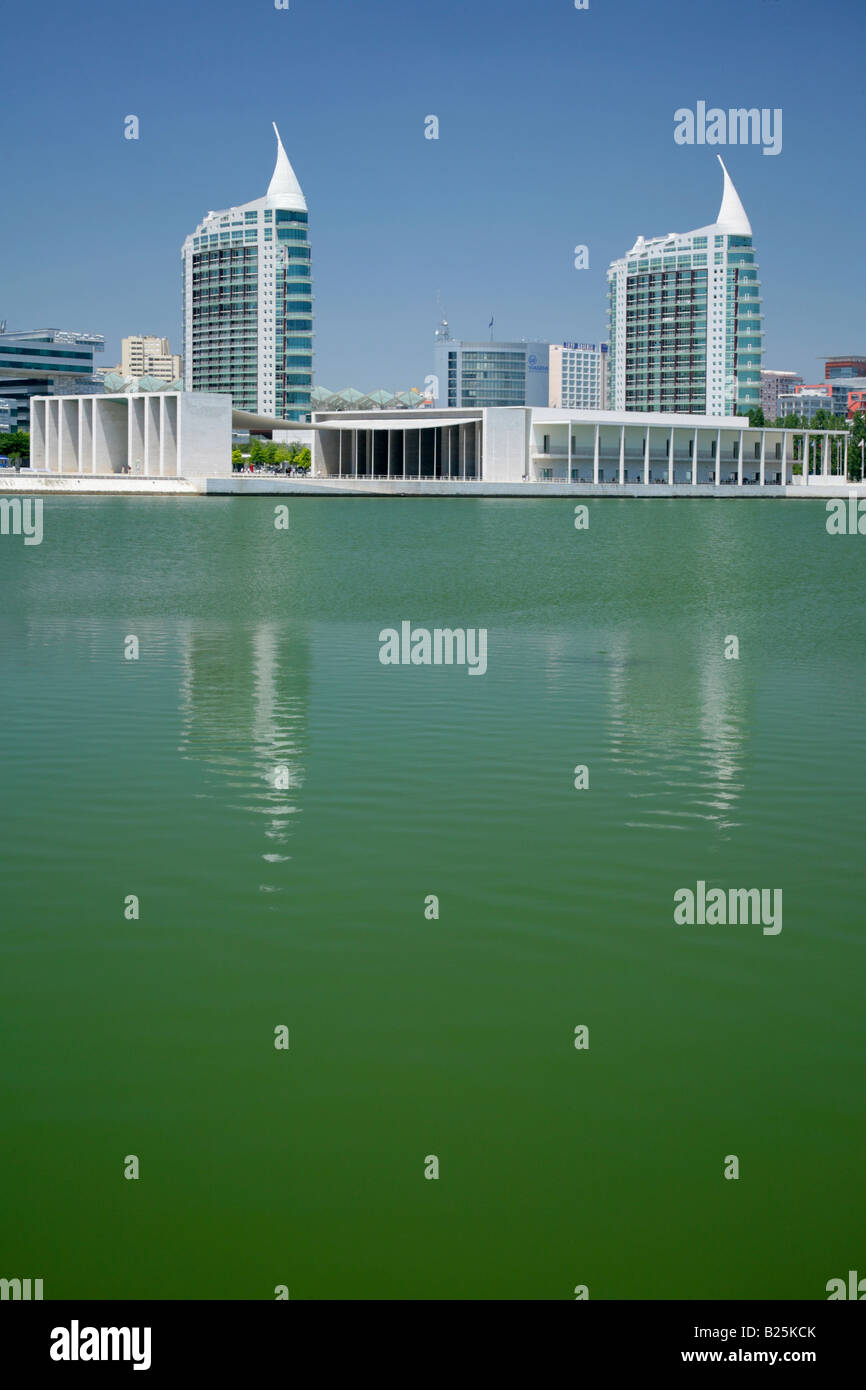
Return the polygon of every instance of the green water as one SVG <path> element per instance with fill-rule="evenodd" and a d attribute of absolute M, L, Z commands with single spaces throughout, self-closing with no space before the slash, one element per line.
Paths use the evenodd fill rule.
<path fill-rule="evenodd" d="M 592 500 L 589 530 L 575 531 L 570 501 L 291 499 L 289 531 L 274 528 L 274 500 L 47 499 L 41 547 L 0 536 L 3 755 L 0 1125 L 0 1277 L 43 1277 L 46 1298 L 270 1298 L 284 1284 L 293 1298 L 572 1298 L 579 1283 L 595 1298 L 820 1298 L 828 1279 L 866 1268 L 863 1223 L 863 850 L 866 801 L 866 538 L 827 536 L 820 501 Z M 382 666 L 377 634 L 407 618 L 419 627 L 486 627 L 489 670 Z M 674 925 L 673 893 L 700 880 L 724 887 L 782 888 L 784 927 Z M 589 790 L 574 790 L 575 765 L 589 766 Z M 124 1179 L 125 1156 L 138 1156 L 140 1179 Z M 739 1157 L 739 1180 L 724 1179 L 726 1155 Z M 290 1028 L 290 1050 L 274 1049 L 277 1026 Z M 739 637 L 740 660 L 724 659 L 727 636 Z M 140 919 L 125 919 L 127 895 L 140 897 Z M 576 1026 L 589 1027 L 589 1050 L 574 1049 Z M 139 660 L 123 659 L 128 635 L 140 640 Z M 427 1155 L 439 1157 L 439 1180 L 424 1178 Z M 440 898 L 439 920 L 424 918 L 429 894 Z"/>

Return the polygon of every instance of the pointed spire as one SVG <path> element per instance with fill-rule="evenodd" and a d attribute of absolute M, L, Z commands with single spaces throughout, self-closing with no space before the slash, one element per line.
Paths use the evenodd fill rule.
<path fill-rule="evenodd" d="M 716 224 L 724 232 L 735 235 L 752 235 L 752 228 L 741 201 L 720 154 L 718 157 L 724 174 L 724 186 L 722 200 Z"/>
<path fill-rule="evenodd" d="M 282 143 L 276 123 L 272 123 L 277 139 L 277 157 L 274 171 L 266 196 L 281 208 L 302 211 L 307 211 L 307 205 L 302 191 Z"/>

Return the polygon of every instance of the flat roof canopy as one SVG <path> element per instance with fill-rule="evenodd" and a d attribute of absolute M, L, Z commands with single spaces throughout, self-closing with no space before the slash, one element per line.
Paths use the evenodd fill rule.
<path fill-rule="evenodd" d="M 353 429 L 393 430 L 422 429 L 460 425 L 479 424 L 479 417 L 456 418 L 424 413 L 424 418 L 418 419 L 414 412 L 404 412 L 408 418 L 377 420 L 368 416 L 359 418 L 348 412 L 339 412 L 348 416 L 345 420 L 336 419 L 310 427 L 325 431 L 335 431 Z"/>

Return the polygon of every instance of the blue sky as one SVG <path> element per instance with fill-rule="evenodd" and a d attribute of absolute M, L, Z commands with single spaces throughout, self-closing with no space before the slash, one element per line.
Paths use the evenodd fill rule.
<path fill-rule="evenodd" d="M 811 381 L 823 376 L 822 353 L 866 351 L 866 202 L 862 169 L 866 4 L 857 0 L 593 0 L 584 12 L 561 0 L 293 0 L 285 12 L 268 0 L 155 0 L 137 7 L 99 0 L 77 5 L 49 1 L 8 10 L 3 22 L 4 82 L 0 107 L 6 209 L 0 227 L 0 315 L 11 328 L 54 326 L 106 333 L 105 366 L 119 359 L 120 336 L 138 331 L 167 335 L 180 352 L 180 246 L 204 213 L 264 195 L 273 168 L 275 119 L 309 203 L 316 299 L 316 382 L 331 387 L 407 389 L 430 373 L 438 291 L 455 337 L 484 337 L 493 312 L 497 337 L 596 341 L 606 333 L 606 265 L 643 235 L 687 230 L 714 220 L 722 193 L 715 149 L 674 144 L 674 110 L 704 100 L 710 106 L 783 108 L 783 146 L 779 156 L 764 156 L 759 146 L 720 148 L 753 224 L 764 295 L 765 366 L 799 370 Z M 140 117 L 140 141 L 123 139 L 125 116 Z M 589 246 L 590 269 L 574 270 L 575 245 Z M 425 116 L 440 120 L 440 140 L 424 139 Z"/>

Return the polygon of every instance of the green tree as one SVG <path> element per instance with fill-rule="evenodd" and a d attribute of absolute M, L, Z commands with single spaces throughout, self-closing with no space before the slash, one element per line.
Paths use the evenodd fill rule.
<path fill-rule="evenodd" d="M 311 465 L 311 452 L 308 446 L 300 449 L 294 460 L 295 466 L 306 471 L 310 469 Z"/>
<path fill-rule="evenodd" d="M 0 455 L 12 458 L 29 458 L 30 450 L 30 437 L 27 431 L 18 430 L 10 433 L 0 434 Z"/>
<path fill-rule="evenodd" d="M 848 478 L 853 481 L 860 481 L 863 476 L 863 462 L 866 455 L 866 446 L 861 451 L 861 445 L 866 439 L 866 410 L 862 409 L 856 412 L 851 423 L 848 447 Z"/>
<path fill-rule="evenodd" d="M 265 461 L 265 453 L 264 446 L 261 440 L 257 439 L 251 439 L 248 457 L 250 463 L 256 466 L 261 466 Z"/>
<path fill-rule="evenodd" d="M 239 447 L 232 448 L 231 455 L 232 467 L 234 471 L 242 470 L 244 461 L 243 455 Z"/>
<path fill-rule="evenodd" d="M 754 428 L 763 427 L 766 423 L 762 407 L 752 407 L 747 412 L 750 426 Z"/>

